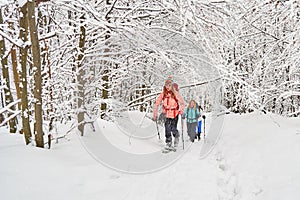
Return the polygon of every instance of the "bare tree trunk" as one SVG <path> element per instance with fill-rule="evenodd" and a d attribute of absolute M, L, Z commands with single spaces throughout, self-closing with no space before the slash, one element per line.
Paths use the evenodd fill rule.
<path fill-rule="evenodd" d="M 45 82 L 47 82 L 47 86 L 46 88 L 48 92 L 49 90 L 49 95 L 47 99 L 46 105 L 49 105 L 49 107 L 47 106 L 44 116 L 46 114 L 47 119 L 49 119 L 49 135 L 53 129 L 54 116 L 53 113 L 53 85 L 51 68 L 50 64 L 49 51 L 49 47 L 45 38 L 43 40 L 44 47 L 41 47 L 41 52 L 43 52 L 41 56 L 42 62 L 42 66 L 45 66 L 45 69 L 42 69 L 42 71 L 47 71 L 48 76 L 46 78 Z M 51 32 L 50 31 L 50 28 L 47 28 L 48 22 L 47 17 L 48 16 L 42 14 L 41 9 L 38 9 L 39 27 L 44 29 L 44 31 L 46 27 L 47 29 L 47 33 Z"/>
<path fill-rule="evenodd" d="M 102 85 L 102 99 L 108 99 L 109 78 L 108 73 L 109 75 L 109 71 L 108 67 L 109 63 L 106 61 L 104 61 L 103 67 L 105 68 L 103 71 L 102 80 L 103 84 Z M 110 1 L 111 0 L 106 0 L 106 4 L 109 6 L 112 6 L 108 12 L 107 13 L 105 17 L 106 21 L 108 21 L 109 23 L 110 19 L 109 14 L 110 14 L 114 6 Z M 107 107 L 107 104 L 105 103 L 101 103 L 101 109 L 102 113 L 100 117 L 103 119 L 104 118 Z M 109 52 L 109 50 L 108 45 L 109 45 L 107 41 L 110 37 L 110 32 L 108 31 L 105 36 L 106 43 L 105 41 L 105 43 L 106 47 L 104 51 L 105 53 Z"/>
<path fill-rule="evenodd" d="M 21 99 L 20 84 L 20 80 L 19 76 L 20 77 L 19 73 L 17 69 L 18 63 L 16 50 L 15 48 L 17 47 L 13 46 L 11 50 L 11 56 L 13 71 L 15 87 L 16 87 L 17 97 L 19 99 Z M 22 102 L 18 103 L 18 109 L 21 110 L 21 103 Z"/>
<path fill-rule="evenodd" d="M 79 45 L 78 64 L 78 73 L 77 77 L 78 85 L 78 102 L 77 100 L 78 106 L 77 104 L 78 110 L 78 129 L 80 132 L 82 137 L 84 133 L 85 119 L 85 115 L 84 117 L 85 111 L 84 107 L 85 97 L 85 83 L 84 78 L 85 72 L 82 65 L 84 54 L 86 34 L 86 29 L 83 23 L 85 19 L 84 15 L 83 14 L 80 18 L 80 24 L 81 22 L 80 29 L 81 33 L 80 34 Z"/>
<path fill-rule="evenodd" d="M 42 123 L 43 125 L 42 104 L 42 85 L 41 66 L 40 47 L 39 43 L 37 27 L 35 19 L 35 2 L 33 1 L 29 1 L 27 2 L 28 6 L 28 20 L 31 42 L 32 48 L 34 79 L 35 85 L 34 89 L 35 107 L 35 123 L 34 128 L 35 139 L 37 147 L 44 147 L 43 130 Z"/>
<path fill-rule="evenodd" d="M 45 52 L 46 56 L 45 54 L 46 63 L 48 70 L 49 85 L 48 90 L 49 90 L 49 94 L 50 102 L 49 101 L 50 106 L 49 110 L 48 113 L 49 111 L 50 121 L 49 126 L 49 130 L 50 132 L 53 128 L 53 123 L 54 119 L 53 112 L 53 87 L 51 71 L 49 55 L 49 48 L 47 44 L 46 40 L 44 40 L 45 46 Z"/>
<path fill-rule="evenodd" d="M 103 61 L 103 66 L 105 69 L 103 70 L 102 79 L 102 95 L 102 99 L 108 99 L 108 98 L 109 76 L 108 77 L 109 72 L 108 65 L 109 65 L 108 61 Z M 105 113 L 107 108 L 107 104 L 105 103 L 101 103 L 101 109 L 102 113 L 100 117 L 103 119 L 105 117 Z M 104 54 L 108 52 L 109 52 L 108 43 L 109 42 L 105 42 L 106 47 L 104 51 Z M 108 32 L 107 35 L 105 37 L 106 40 L 108 40 L 110 36 Z M 105 54 L 104 56 L 106 56 Z"/>
<path fill-rule="evenodd" d="M 21 71 L 20 75 L 21 83 L 21 88 L 22 118 L 22 129 L 24 134 L 26 145 L 30 143 L 32 135 L 31 132 L 29 116 L 28 102 L 27 75 L 27 62 L 28 48 L 29 48 L 26 44 L 26 46 L 20 48 L 20 59 Z M 20 30 L 19 37 L 24 43 L 27 42 L 28 38 L 28 30 L 27 9 L 27 3 L 21 8 L 20 9 Z"/>
<path fill-rule="evenodd" d="M 143 97 L 146 93 L 146 88 L 145 84 L 142 84 L 141 97 Z M 142 112 L 146 111 L 146 108 L 144 104 L 141 104 L 139 108 L 140 112 Z M 144 100 L 144 98 L 143 98 L 139 101 L 143 102 Z M 143 74 L 145 74 L 144 72 Z"/>
<path fill-rule="evenodd" d="M 6 48 L 5 45 L 4 38 L 2 37 L 0 37 L 0 56 L 2 67 L 2 72 L 3 78 L 5 82 L 6 87 L 4 88 L 5 102 L 5 106 L 13 102 L 13 98 L 11 93 L 10 84 L 10 80 L 8 66 L 8 60 L 7 55 L 5 55 Z M 10 133 L 15 133 L 17 129 L 16 124 L 16 119 L 14 118 L 10 120 L 9 119 L 9 123 Z M 0 24 L 3 24 L 2 14 L 2 10 L 0 8 Z M 12 110 L 15 110 L 14 106 L 13 106 L 9 108 Z M 8 117 L 9 117 L 13 114 L 9 112 L 8 113 Z"/>
<path fill-rule="evenodd" d="M 11 54 L 11 59 L 13 71 L 14 81 L 16 89 L 17 94 L 17 98 L 20 99 L 21 99 L 20 84 L 20 77 L 19 73 L 17 69 L 18 64 L 16 48 L 17 48 L 16 45 L 13 45 L 10 52 Z M 9 23 L 9 25 L 12 30 L 14 29 L 13 24 L 14 23 Z M 21 103 L 22 102 L 18 103 L 18 110 L 21 110 Z"/>
<path fill-rule="evenodd" d="M 108 83 L 109 81 L 108 76 L 108 72 L 109 72 L 107 69 L 103 71 L 104 75 L 103 73 L 102 80 L 103 81 L 102 88 L 103 86 L 102 93 L 102 99 L 108 99 Z M 101 109 L 102 113 L 101 116 L 102 120 L 104 118 L 107 107 L 107 104 L 105 103 L 101 103 Z M 107 65 L 104 65 L 104 67 L 107 67 Z"/>

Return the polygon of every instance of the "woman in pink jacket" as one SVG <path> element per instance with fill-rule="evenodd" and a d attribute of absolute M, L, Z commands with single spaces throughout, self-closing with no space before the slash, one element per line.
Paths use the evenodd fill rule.
<path fill-rule="evenodd" d="M 174 147 L 178 147 L 179 137 L 179 133 L 177 128 L 178 116 L 179 114 L 183 114 L 184 107 L 185 107 L 183 99 L 179 93 L 179 92 L 174 89 L 172 79 L 169 77 L 166 81 L 163 90 L 157 98 L 155 103 L 154 105 L 153 120 L 156 121 L 157 117 L 158 106 L 162 103 L 162 109 L 166 116 L 165 127 L 165 133 L 166 141 L 165 141 L 167 146 L 170 147 L 172 146 L 172 134 L 175 139 L 174 140 Z"/>

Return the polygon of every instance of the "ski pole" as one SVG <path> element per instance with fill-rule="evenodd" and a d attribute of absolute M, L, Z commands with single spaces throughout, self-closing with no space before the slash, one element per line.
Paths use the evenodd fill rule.
<path fill-rule="evenodd" d="M 158 134 L 159 141 L 161 139 L 160 136 L 159 127 L 158 126 L 157 119 L 154 121 L 156 122 L 156 126 Z"/>
<path fill-rule="evenodd" d="M 206 137 L 205 132 L 205 122 L 206 116 L 204 114 L 202 117 L 204 121 L 203 134 L 204 132 L 204 142 Z"/>
<path fill-rule="evenodd" d="M 184 143 L 183 130 L 184 129 L 183 124 L 183 118 L 181 114 L 181 118 L 182 132 L 182 139 L 183 149 L 184 151 Z"/>

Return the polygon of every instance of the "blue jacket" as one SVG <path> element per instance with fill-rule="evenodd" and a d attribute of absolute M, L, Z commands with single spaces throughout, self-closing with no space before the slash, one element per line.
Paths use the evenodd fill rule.
<path fill-rule="evenodd" d="M 194 110 L 196 109 L 190 108 L 186 108 L 184 111 L 184 116 L 187 120 L 187 124 L 188 123 L 198 122 L 198 118 L 200 117 L 200 113 L 198 109 Z"/>

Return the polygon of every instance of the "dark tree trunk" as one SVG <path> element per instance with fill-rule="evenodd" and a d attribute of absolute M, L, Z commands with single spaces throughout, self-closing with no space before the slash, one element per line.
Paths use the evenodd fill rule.
<path fill-rule="evenodd" d="M 32 49 L 34 78 L 35 85 L 34 89 L 35 107 L 35 123 L 34 128 L 35 139 L 37 147 L 41 147 L 44 148 L 43 130 L 42 123 L 43 125 L 42 104 L 42 85 L 41 66 L 40 45 L 39 46 L 38 32 L 36 23 L 35 19 L 35 2 L 31 1 L 28 1 L 28 19 Z"/>

